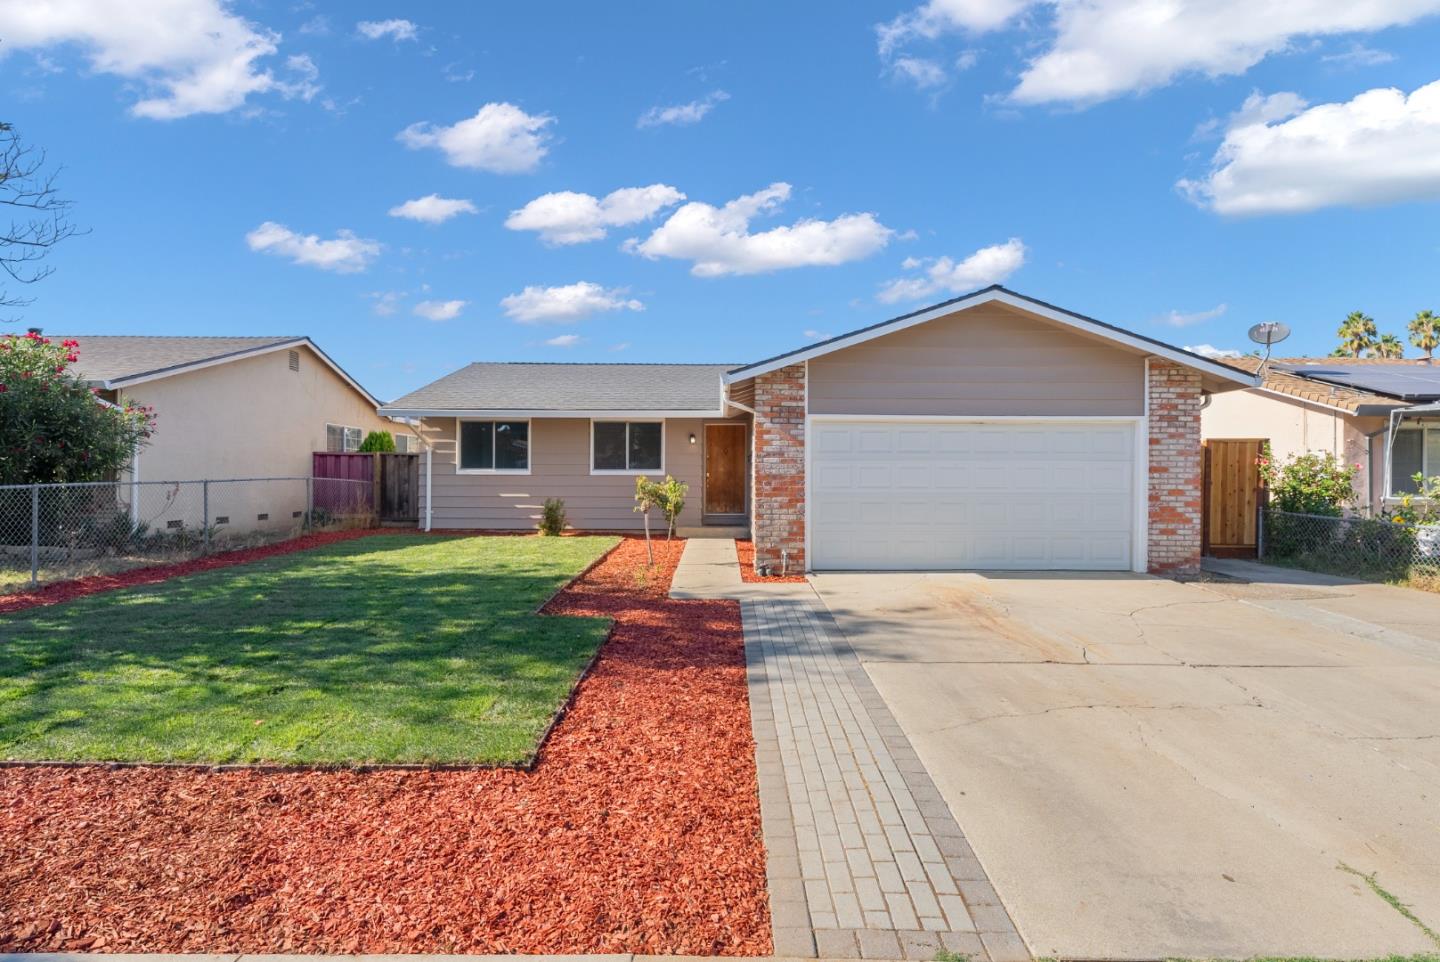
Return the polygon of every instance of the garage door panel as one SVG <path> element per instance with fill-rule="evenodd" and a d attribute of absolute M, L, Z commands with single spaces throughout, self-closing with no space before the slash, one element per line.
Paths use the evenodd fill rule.
<path fill-rule="evenodd" d="M 812 566 L 820 569 L 1049 568 L 1129 569 L 1135 511 L 1133 426 L 1096 423 L 952 424 L 898 421 L 894 422 L 817 422 L 813 427 L 810 501 Z"/>

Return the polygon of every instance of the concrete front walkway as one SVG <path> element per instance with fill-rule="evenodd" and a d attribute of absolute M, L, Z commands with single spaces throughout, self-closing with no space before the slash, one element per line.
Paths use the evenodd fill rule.
<path fill-rule="evenodd" d="M 999 962 L 1031 957 L 940 792 L 810 584 L 742 584 L 732 543 L 690 541 L 673 583 L 672 597 L 737 597 L 741 599 L 776 954 L 841 958 L 932 959 L 941 949 Z"/>

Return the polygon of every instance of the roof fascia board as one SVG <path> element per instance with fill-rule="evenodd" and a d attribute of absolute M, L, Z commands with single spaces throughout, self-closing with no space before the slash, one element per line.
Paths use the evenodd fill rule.
<path fill-rule="evenodd" d="M 723 408 L 711 409 L 615 410 L 474 409 L 397 408 L 382 406 L 377 410 L 381 415 L 393 417 L 523 418 L 544 419 L 627 419 L 700 418 L 724 416 Z"/>
<path fill-rule="evenodd" d="M 725 373 L 726 384 L 744 380 L 931 321 L 958 311 L 993 302 L 1004 304 L 1068 327 L 1098 336 L 1150 354 L 1169 359 L 1226 380 L 1252 387 L 1258 382 L 1254 375 L 1147 338 L 1118 329 L 1003 289 L 987 289 L 808 348 Z"/>
<path fill-rule="evenodd" d="M 95 382 L 107 389 L 121 389 L 203 369 L 299 346 L 306 346 L 335 373 L 373 405 L 378 408 L 382 403 L 359 384 L 308 337 L 299 337 L 216 356 L 193 362 L 189 362 L 134 375 L 128 375 Z"/>

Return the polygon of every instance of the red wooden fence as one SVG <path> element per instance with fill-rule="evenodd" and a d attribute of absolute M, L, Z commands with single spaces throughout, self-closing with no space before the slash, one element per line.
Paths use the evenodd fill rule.
<path fill-rule="evenodd" d="M 372 514 L 374 510 L 374 483 L 376 455 L 366 452 L 339 453 L 338 452 L 312 452 L 313 505 L 316 510 L 322 510 L 334 515 Z"/>

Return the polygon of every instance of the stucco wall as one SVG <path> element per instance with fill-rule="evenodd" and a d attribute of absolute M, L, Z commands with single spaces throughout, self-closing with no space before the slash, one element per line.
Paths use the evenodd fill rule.
<path fill-rule="evenodd" d="M 1362 504 L 1370 494 L 1370 503 L 1376 506 L 1383 484 L 1383 448 L 1379 440 L 1367 442 L 1366 435 L 1385 429 L 1386 421 L 1383 417 L 1359 417 L 1295 399 L 1287 399 L 1250 390 L 1243 390 L 1214 395 L 1202 413 L 1202 438 L 1256 438 L 1269 440 L 1273 455 L 1279 459 L 1310 451 L 1334 454 L 1348 463 L 1367 466 L 1355 481 L 1356 497 Z M 1375 454 L 1372 458 L 1367 450 L 1373 447 Z"/>
<path fill-rule="evenodd" d="M 1072 415 L 1142 415 L 1145 388 L 1144 355 L 1017 310 L 997 305 L 986 305 L 965 310 L 809 361 L 809 413 L 874 415 Z"/>
<path fill-rule="evenodd" d="M 635 474 L 590 474 L 590 421 L 586 419 L 532 419 L 530 423 L 530 474 L 463 474 L 455 472 L 455 418 L 426 419 L 427 435 L 435 445 L 432 486 L 435 505 L 432 527 L 514 530 L 530 530 L 536 527 L 544 500 L 556 496 L 565 500 L 570 525 L 581 530 L 640 530 L 643 518 L 633 511 Z M 664 461 L 661 470 L 645 473 L 658 480 L 668 473 L 690 486 L 687 504 L 678 521 L 680 525 L 700 525 L 703 494 L 702 460 L 703 421 L 698 419 L 668 419 L 664 431 Z M 422 452 L 420 465 L 421 513 L 424 518 L 425 456 Z M 651 518 L 652 530 L 664 524 L 663 516 Z M 689 435 L 695 434 L 696 444 L 689 444 Z"/>
<path fill-rule="evenodd" d="M 285 349 L 121 389 L 119 397 L 155 407 L 156 427 L 150 442 L 141 449 L 137 473 L 142 482 L 310 476 L 312 451 L 326 449 L 326 422 L 398 433 L 409 429 L 376 415 L 374 407 L 313 353 L 301 347 L 299 371 L 291 371 Z M 228 517 L 231 531 L 295 527 L 307 504 L 304 482 L 210 484 L 209 518 Z M 162 486 L 142 484 L 139 517 L 156 530 L 177 519 L 197 528 L 204 515 L 199 485 Z M 127 470 L 120 480 L 132 480 Z M 129 504 L 127 488 L 121 498 Z"/>

